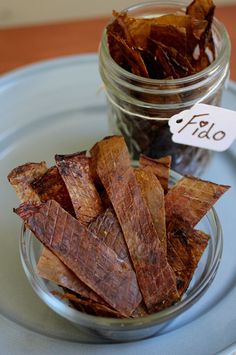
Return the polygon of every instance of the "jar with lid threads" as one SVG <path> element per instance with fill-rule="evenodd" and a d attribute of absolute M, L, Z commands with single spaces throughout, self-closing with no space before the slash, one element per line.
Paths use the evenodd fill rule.
<path fill-rule="evenodd" d="M 152 79 L 135 75 L 119 66 L 111 57 L 108 46 L 106 29 L 103 33 L 99 51 L 99 70 L 106 92 L 109 123 L 112 134 L 122 134 L 126 140 L 132 159 L 136 160 L 141 153 L 153 158 L 157 158 L 168 155 L 172 155 L 172 169 L 184 174 L 192 174 L 199 175 L 209 160 L 210 152 L 204 149 L 178 144 L 172 141 L 168 123 L 169 118 L 183 110 L 189 109 L 196 103 L 204 103 L 219 106 L 221 102 L 222 92 L 229 76 L 230 42 L 227 32 L 223 24 L 214 18 L 212 26 L 212 30 L 216 53 L 216 57 L 209 66 L 195 74 L 176 79 Z M 141 18 L 158 16 L 171 13 L 182 12 L 187 3 L 175 0 L 148 2 L 133 6 L 125 10 L 129 16 Z"/>

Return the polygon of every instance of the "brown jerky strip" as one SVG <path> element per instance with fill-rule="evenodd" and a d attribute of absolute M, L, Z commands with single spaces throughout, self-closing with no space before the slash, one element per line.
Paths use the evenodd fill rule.
<path fill-rule="evenodd" d="M 96 301 L 102 302 L 103 300 L 91 290 L 70 271 L 51 251 L 44 247 L 38 262 L 37 267 L 40 276 L 79 293 L 84 297 L 88 297 Z M 34 181 L 38 181 L 47 171 L 46 162 L 42 162 L 40 163 L 28 163 L 13 169 L 11 173 L 8 176 L 10 182 L 14 187 L 21 202 L 28 202 L 30 201 L 35 202 L 30 209 L 22 210 L 22 215 L 24 212 L 24 219 L 29 218 L 29 213 L 33 213 L 35 205 L 35 211 L 37 211 L 40 198 L 37 192 L 30 186 Z M 42 188 L 44 188 L 44 200 L 47 195 L 47 185 Z M 49 197 L 53 197 L 51 192 Z"/>
<path fill-rule="evenodd" d="M 169 192 L 168 191 L 168 186 L 170 170 L 171 162 L 171 156 L 167 156 L 159 159 L 153 159 L 141 154 L 139 160 L 140 166 L 145 169 L 144 170 L 152 172 L 158 179 L 160 182 L 165 193 Z"/>
<path fill-rule="evenodd" d="M 215 57 L 215 47 L 212 35 L 211 27 L 215 10 L 215 6 L 212 0 L 195 0 L 186 8 L 186 14 L 187 14 L 199 20 L 206 20 L 208 24 L 204 32 L 201 36 L 199 43 L 199 47 L 200 53 L 199 59 L 195 63 L 195 68 L 199 71 L 210 64 Z M 206 49 L 211 52 L 211 59 L 208 55 Z"/>
<path fill-rule="evenodd" d="M 94 221 L 88 226 L 89 230 L 99 237 L 106 245 L 115 251 L 119 258 L 127 263 L 127 264 L 132 265 L 130 258 L 128 249 L 125 241 L 124 236 L 117 218 L 114 211 L 112 207 L 110 207 Z M 147 310 L 144 304 L 142 302 L 132 314 L 131 317 L 139 317 L 147 315 Z"/>
<path fill-rule="evenodd" d="M 150 213 L 143 198 L 132 168 L 130 164 L 129 154 L 126 146 L 123 137 L 114 136 L 106 138 L 98 143 L 92 148 L 91 153 L 97 160 L 97 172 L 105 188 L 112 203 L 121 226 L 137 276 L 140 288 L 142 292 L 145 304 L 150 312 L 164 308 L 174 303 L 179 297 L 175 283 L 176 282 L 174 273 L 168 263 L 164 252 L 161 247 Z"/>
<path fill-rule="evenodd" d="M 96 162 L 92 158 L 91 156 L 89 161 L 90 165 L 90 170 L 91 178 L 95 186 L 95 187 L 99 193 L 103 193 L 104 189 L 100 180 L 99 176 L 97 175 L 96 168 Z M 103 200 L 102 201 L 103 203 Z"/>
<path fill-rule="evenodd" d="M 179 76 L 175 69 L 167 51 L 166 50 L 160 42 L 155 41 L 155 47 L 154 56 L 159 64 L 162 68 L 162 70 L 164 78 L 172 79 L 179 78 Z M 152 41 L 153 43 L 153 40 L 150 40 L 150 42 Z"/>
<path fill-rule="evenodd" d="M 152 20 L 152 24 L 162 25 L 167 26 L 172 26 L 183 32 L 185 29 L 187 37 L 189 32 L 191 32 L 196 39 L 200 39 L 201 36 L 204 32 L 208 24 L 206 20 L 202 19 L 197 19 L 187 15 L 185 15 L 167 14 L 169 15 L 164 15 L 156 18 Z"/>
<path fill-rule="evenodd" d="M 157 61 L 155 57 L 154 58 L 152 54 L 148 49 L 146 50 L 140 50 L 140 53 L 144 61 L 150 78 L 157 79 L 157 78 L 162 79 L 163 77 L 163 70 L 162 68 Z M 163 101 L 165 99 L 163 98 L 158 98 Z"/>
<path fill-rule="evenodd" d="M 102 202 L 100 197 L 96 189 L 91 176 L 90 167 L 90 158 L 85 156 L 84 154 L 76 153 L 69 155 L 56 155 L 55 158 L 58 169 L 62 178 L 63 179 L 69 193 L 75 212 L 77 218 L 80 223 L 86 226 L 93 220 L 103 211 Z"/>
<path fill-rule="evenodd" d="M 123 262 L 118 258 L 114 251 L 109 248 L 94 235 L 90 231 L 64 210 L 61 207 L 56 201 L 50 200 L 41 206 L 38 211 L 28 218 L 25 222 L 38 239 L 54 253 L 58 256 L 63 263 L 68 267 L 88 286 L 92 289 L 108 303 L 113 308 L 119 312 L 124 316 L 130 316 L 141 301 L 141 296 L 138 286 L 135 273 Z M 21 217 L 21 205 L 15 212 Z"/>
<path fill-rule="evenodd" d="M 166 253 L 167 248 L 166 235 L 165 207 L 164 204 L 164 192 L 162 187 L 160 183 L 156 177 L 153 173 L 149 171 L 145 171 L 144 169 L 135 169 L 135 176 L 139 185 L 141 189 L 142 194 L 145 200 L 151 214 L 153 223 L 155 227 L 157 235 L 161 243 L 162 250 Z"/>
<path fill-rule="evenodd" d="M 120 33 L 121 37 L 125 39 L 127 44 L 129 47 L 133 47 L 135 45 L 135 41 L 134 41 L 130 32 L 130 24 L 135 20 L 129 17 L 128 17 L 126 13 L 119 13 L 113 10 L 113 16 L 116 17 L 116 22 L 115 26 L 117 30 L 118 28 L 118 33 Z M 117 33 L 117 32 L 113 30 L 113 32 Z M 114 27 L 113 25 L 112 29 Z"/>
<path fill-rule="evenodd" d="M 47 167 L 45 162 L 38 163 L 27 163 L 23 165 L 19 166 L 11 171 L 8 176 L 8 179 L 10 183 L 14 188 L 17 194 L 17 195 L 21 202 L 32 201 L 40 201 L 37 193 L 33 190 L 31 186 L 31 182 L 39 178 L 47 171 Z"/>
<path fill-rule="evenodd" d="M 189 75 L 191 75 L 195 73 L 195 71 L 191 64 L 190 63 L 187 57 L 184 56 L 178 51 L 173 47 L 168 47 L 162 44 L 162 48 L 167 54 L 170 59 L 170 61 L 179 77 L 183 77 Z"/>
<path fill-rule="evenodd" d="M 172 14 L 165 15 L 157 17 L 149 18 L 133 18 L 127 15 L 129 14 L 123 12 L 119 13 L 113 10 L 113 15 L 116 19 L 108 26 L 109 31 L 113 31 L 114 33 L 118 33 L 121 37 L 126 39 L 129 44 L 146 50 L 147 46 L 146 41 L 150 34 L 152 25 L 168 25 L 173 26 L 181 30 L 185 29 L 187 33 L 191 31 L 191 32 L 194 37 L 199 39 L 201 35 L 205 30 L 207 25 L 207 21 L 201 19 L 197 20 L 188 15 Z"/>
<path fill-rule="evenodd" d="M 134 47 L 139 48 L 143 49 L 146 48 L 146 39 L 150 32 L 150 24 L 142 19 L 131 18 L 124 12 L 119 13 L 113 10 L 113 14 L 116 19 L 112 23 L 108 25 L 107 30 L 107 34 L 111 33 L 118 34 L 122 38 L 126 40 L 127 44 L 131 47 L 136 46 Z"/>
<path fill-rule="evenodd" d="M 185 292 L 188 287 L 194 273 L 197 267 L 199 261 L 204 251 L 208 244 L 209 236 L 204 233 L 200 231 L 190 229 L 188 232 L 179 229 L 172 232 L 168 233 L 168 243 L 167 241 L 168 249 L 168 260 L 174 271 L 175 271 L 177 283 L 177 287 L 181 296 Z"/>
<path fill-rule="evenodd" d="M 44 256 L 40 256 L 37 267 L 39 272 L 41 276 L 58 284 L 69 289 L 72 287 L 70 286 L 76 287 L 77 292 L 82 296 L 93 299 L 93 300 L 102 302 L 101 298 L 71 272 L 71 270 L 66 267 L 49 249 L 45 248 L 44 247 L 43 252 Z M 46 202 L 51 199 L 53 199 L 60 203 L 64 209 L 69 211 L 73 210 L 74 215 L 74 210 L 67 190 L 65 185 L 58 171 L 57 167 L 51 167 L 40 179 L 33 181 L 32 186 L 33 189 L 42 202 Z M 55 269 L 58 272 L 54 272 Z"/>
<path fill-rule="evenodd" d="M 75 275 L 71 270 L 60 261 L 57 256 L 52 253 L 49 249 L 44 248 L 38 262 L 37 267 L 37 271 L 40 277 L 42 277 L 77 293 L 84 297 L 88 298 L 92 300 L 100 303 L 104 303 L 103 299 L 95 293 L 81 281 Z"/>
<path fill-rule="evenodd" d="M 129 256 L 129 252 L 125 241 L 123 233 L 117 218 L 113 209 L 109 207 L 104 213 L 98 216 L 96 220 L 91 223 L 88 228 L 94 234 L 116 253 L 119 258 L 127 263 L 131 268 L 131 261 Z"/>
<path fill-rule="evenodd" d="M 94 314 L 98 316 L 108 317 L 119 318 L 123 318 L 121 314 L 114 310 L 108 307 L 107 305 L 98 303 L 93 301 L 89 299 L 82 299 L 76 295 L 69 292 L 63 293 L 56 291 L 52 291 L 52 294 L 61 298 L 62 299 L 67 299 L 71 301 L 75 308 L 83 312 L 91 314 Z M 142 302 L 131 315 L 130 317 L 133 318 L 143 317 L 148 315 L 145 305 Z"/>
<path fill-rule="evenodd" d="M 72 203 L 64 182 L 61 177 L 56 166 L 54 166 L 47 170 L 47 171 L 39 180 L 33 181 L 31 185 L 36 194 L 40 197 L 41 202 L 45 202 L 51 199 L 53 199 L 58 202 L 61 206 L 63 208 L 71 214 L 75 215 Z"/>
<path fill-rule="evenodd" d="M 176 227 L 176 223 L 180 222 L 189 226 L 193 228 L 202 218 L 213 205 L 229 188 L 229 186 L 221 185 L 206 181 L 196 178 L 188 176 L 183 178 L 166 194 L 165 199 L 166 217 L 167 225 L 167 229 L 168 233 L 170 231 L 169 224 L 170 224 Z"/>
<path fill-rule="evenodd" d="M 163 44 L 166 46 L 175 48 L 178 51 L 183 55 L 185 56 L 186 54 L 186 30 L 183 28 L 178 28 L 174 26 L 170 25 L 160 25 L 156 24 L 151 26 L 150 39 Z"/>
<path fill-rule="evenodd" d="M 56 291 L 52 291 L 52 294 L 61 298 L 62 299 L 66 299 L 72 302 L 73 305 L 80 310 L 82 309 L 84 311 L 89 314 L 94 314 L 98 316 L 120 318 L 122 317 L 121 314 L 105 305 L 92 301 L 88 299 L 82 299 L 71 293 L 63 293 Z"/>
<path fill-rule="evenodd" d="M 214 6 L 212 1 L 204 0 L 195 0 L 186 10 L 187 14 L 176 13 L 150 18 L 132 18 L 125 12 L 120 13 L 113 11 L 115 19 L 112 23 L 107 26 L 107 35 L 110 53 L 112 57 L 120 66 L 129 71 L 141 76 L 140 67 L 141 60 L 138 58 L 140 53 L 143 61 L 141 67 L 146 69 L 144 76 L 157 79 L 171 79 L 191 75 L 201 70 L 210 64 L 214 58 L 215 51 L 211 28 L 214 11 Z M 155 42 L 154 49 L 150 50 L 150 40 Z M 162 65 L 164 72 L 160 70 L 159 65 Z M 197 53 L 197 47 L 199 50 L 199 55 L 196 59 Z M 122 40 L 128 48 L 123 47 Z M 132 62 L 128 59 L 133 57 Z M 136 56 L 135 64 L 133 63 L 135 58 Z"/>
<path fill-rule="evenodd" d="M 214 14 L 215 6 L 212 0 L 195 0 L 190 3 L 186 9 L 186 14 L 191 16 L 197 19 L 202 20 L 206 20 L 210 22 L 212 22 Z"/>
<path fill-rule="evenodd" d="M 212 183 L 191 177 L 185 177 L 178 182 L 167 194 L 165 200 L 166 209 L 167 229 L 168 260 L 176 274 L 178 291 L 181 295 L 188 286 L 200 258 L 207 245 L 208 240 L 208 236 L 202 232 L 191 229 L 196 225 L 212 206 L 229 187 Z"/>
<path fill-rule="evenodd" d="M 139 76 L 148 77 L 148 72 L 144 62 L 140 53 L 137 49 L 133 47 L 129 47 L 125 40 L 118 35 L 113 33 L 114 32 L 109 32 L 108 41 L 108 42 L 111 49 L 111 46 L 115 46 L 119 48 L 119 53 L 121 50 L 123 57 L 123 58 L 119 56 L 119 59 L 115 58 L 115 52 L 114 54 L 111 50 L 111 54 L 114 60 L 120 65 L 119 61 L 125 62 L 124 66 L 129 68 L 129 72 L 130 71 L 134 74 Z"/>
<path fill-rule="evenodd" d="M 40 276 L 77 292 L 86 297 L 89 297 L 97 301 L 102 301 L 102 299 L 98 296 L 83 283 L 50 251 L 44 247 L 38 263 L 37 268 Z M 45 161 L 40 163 L 28 163 L 13 169 L 11 173 L 8 176 L 10 182 L 14 187 L 21 202 L 27 202 L 31 201 L 36 203 L 40 201 L 40 198 L 37 192 L 33 189 L 31 185 L 34 181 L 38 181 L 47 171 L 47 167 Z M 34 205 L 36 212 L 38 209 L 37 204 L 32 204 L 31 211 L 32 213 Z M 28 218 L 29 209 L 24 212 L 22 209 L 22 213 L 26 213 L 24 218 Z M 44 188 L 44 199 L 45 196 L 47 185 Z"/>

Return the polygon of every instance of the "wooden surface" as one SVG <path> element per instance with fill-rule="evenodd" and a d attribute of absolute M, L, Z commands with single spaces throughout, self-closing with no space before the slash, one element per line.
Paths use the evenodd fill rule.
<path fill-rule="evenodd" d="M 90 19 L 74 21 L 62 23 L 9 28 L 0 30 L 0 74 L 5 73 L 13 69 L 38 61 L 56 57 L 66 55 L 96 52 L 98 47 L 102 31 L 108 21 L 108 18 L 99 18 L 97 19 Z M 216 13 L 217 18 L 224 23 L 230 35 L 232 48 L 231 63 L 231 79 L 236 81 L 236 4 L 229 6 L 222 6 L 217 8 Z"/>

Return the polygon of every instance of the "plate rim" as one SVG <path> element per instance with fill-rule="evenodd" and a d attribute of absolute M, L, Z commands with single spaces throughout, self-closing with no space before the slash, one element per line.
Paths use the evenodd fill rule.
<path fill-rule="evenodd" d="M 15 81 L 24 79 L 28 77 L 33 76 L 38 73 L 47 71 L 53 68 L 65 67 L 66 66 L 77 65 L 78 63 L 87 64 L 90 62 L 98 62 L 98 56 L 96 52 L 92 53 L 86 53 L 61 56 L 49 59 L 38 61 L 18 67 L 0 75 L 0 89 L 4 89 L 4 86 L 10 84 Z"/>
<path fill-rule="evenodd" d="M 74 65 L 78 65 L 78 63 L 83 63 L 85 64 L 92 63 L 96 64 L 98 61 L 98 57 L 96 53 L 89 54 L 85 53 L 83 54 L 73 55 L 60 57 L 52 59 L 40 61 L 40 62 L 30 64 L 13 70 L 1 76 L 0 77 L 0 91 L 4 90 L 9 88 L 9 84 L 13 86 L 19 83 L 20 80 L 24 80 L 35 75 L 37 75 L 41 72 L 44 72 L 52 69 L 53 68 L 64 68 L 68 66 Z M 228 85 L 226 91 L 233 91 L 234 94 L 236 94 L 236 82 L 229 80 Z M 17 323 L 13 322 L 7 318 L 3 317 L 3 319 L 8 321 L 20 328 L 22 328 L 25 330 L 29 330 L 29 329 Z M 30 330 L 32 332 L 35 334 L 40 334 L 34 330 Z M 48 339 L 54 339 L 50 336 L 46 336 Z M 230 294 L 235 291 L 231 289 Z M 150 349 L 153 347 L 150 343 Z M 76 344 L 81 344 L 80 342 Z"/>

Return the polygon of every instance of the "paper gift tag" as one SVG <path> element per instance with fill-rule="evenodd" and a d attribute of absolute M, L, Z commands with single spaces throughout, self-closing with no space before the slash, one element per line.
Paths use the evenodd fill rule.
<path fill-rule="evenodd" d="M 229 148 L 229 147 L 233 142 L 236 137 L 236 112 L 227 109 L 205 104 L 196 104 L 191 109 L 183 111 L 171 117 L 169 121 L 170 130 L 173 135 L 172 140 L 176 143 L 184 144 L 217 151 L 223 151 Z"/>

